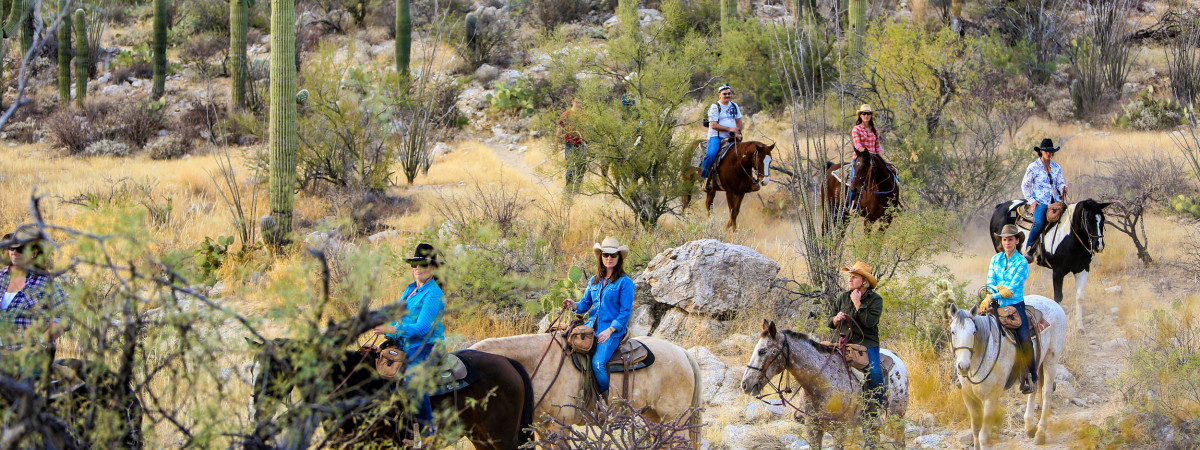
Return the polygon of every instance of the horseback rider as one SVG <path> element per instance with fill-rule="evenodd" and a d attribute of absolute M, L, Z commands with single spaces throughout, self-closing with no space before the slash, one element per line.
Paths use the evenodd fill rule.
<path fill-rule="evenodd" d="M 830 318 L 827 323 L 828 327 L 833 329 L 849 344 L 858 344 L 867 348 L 869 364 L 865 371 L 866 376 L 864 394 L 867 398 L 867 414 L 877 414 L 882 411 L 887 399 L 886 386 L 882 370 L 878 332 L 878 326 L 883 310 L 883 299 L 875 290 L 878 280 L 873 276 L 871 267 L 859 260 L 849 268 L 843 267 L 839 270 L 847 276 L 847 285 L 848 289 L 830 303 Z"/>
<path fill-rule="evenodd" d="M 610 236 L 592 247 L 597 258 L 597 273 L 590 280 L 579 303 L 565 298 L 562 307 L 573 310 L 577 314 L 588 312 L 587 325 L 597 331 L 601 325 L 607 327 L 596 334 L 596 347 L 591 361 L 593 372 L 603 399 L 609 388 L 608 362 L 628 332 L 628 323 L 632 311 L 634 292 L 634 283 L 625 273 L 624 264 L 630 249 Z"/>
<path fill-rule="evenodd" d="M 0 283 L 4 288 L 4 294 L 0 302 L 0 349 L 4 362 L 0 367 L 23 378 L 36 374 L 38 369 L 31 373 L 20 373 L 24 369 L 43 367 L 44 361 L 35 364 L 31 361 L 14 361 L 8 358 L 18 355 L 33 357 L 33 353 L 21 350 L 36 342 L 48 353 L 35 352 L 39 355 L 48 355 L 52 361 L 56 350 L 56 341 L 69 327 L 65 319 L 58 316 L 67 299 L 65 292 L 50 276 L 50 262 L 49 248 L 42 233 L 32 226 L 21 226 L 13 233 L 5 234 L 0 240 L 10 264 L 0 269 Z"/>
<path fill-rule="evenodd" d="M 728 140 L 734 142 L 741 141 L 743 127 L 742 112 L 738 104 L 732 101 L 733 93 L 730 85 L 724 84 L 718 88 L 719 101 L 710 106 L 707 113 L 709 128 L 707 133 L 708 139 L 706 154 L 701 164 L 701 178 L 708 178 L 711 167 L 715 162 L 724 141 Z"/>
<path fill-rule="evenodd" d="M 415 373 L 414 368 L 427 361 L 435 362 L 437 358 L 429 359 L 444 338 L 444 329 L 442 318 L 445 308 L 444 295 L 433 272 L 443 263 L 432 245 L 425 243 L 419 243 L 416 248 L 413 257 L 404 259 L 411 266 L 414 282 L 407 286 L 399 300 L 405 303 L 407 313 L 401 320 L 376 327 L 374 331 L 385 336 L 396 343 L 397 347 L 405 351 L 408 362 L 404 380 L 407 385 Z M 432 407 L 427 393 L 419 393 L 421 401 L 414 419 L 422 429 L 422 435 L 428 437 L 436 433 L 436 425 L 433 419 Z"/>
<path fill-rule="evenodd" d="M 893 166 L 882 153 L 879 136 L 878 132 L 873 120 L 873 108 L 868 104 L 862 104 L 856 112 L 857 118 L 854 126 L 852 130 L 852 136 L 853 148 L 858 152 L 865 151 L 874 154 L 879 155 L 886 165 L 890 167 Z M 857 158 L 857 152 L 851 156 L 852 160 Z"/>
<path fill-rule="evenodd" d="M 1021 380 L 1021 394 L 1031 394 L 1038 382 L 1037 366 L 1034 357 L 1028 318 L 1025 306 L 1023 292 L 1024 285 L 1029 272 L 1027 260 L 1017 250 L 1025 235 L 1013 224 L 1006 224 L 997 236 L 1000 238 L 1003 251 L 998 253 L 991 258 L 987 279 L 987 284 L 990 289 L 995 291 L 990 300 L 998 303 L 998 307 L 1014 306 L 1021 320 L 1021 324 L 1017 332 L 1019 342 L 1017 364 L 1028 360 L 1028 372 Z"/>
<path fill-rule="evenodd" d="M 1044 138 L 1039 147 L 1034 147 L 1034 151 L 1038 154 L 1039 158 L 1028 165 L 1021 186 L 1023 195 L 1028 203 L 1034 207 L 1034 221 L 1030 231 L 1026 249 L 1026 261 L 1032 264 L 1035 251 L 1046 222 L 1047 207 L 1054 202 L 1063 202 L 1067 192 L 1067 187 L 1061 166 L 1056 162 L 1052 160 L 1054 155 L 1061 147 L 1053 147 L 1053 141 L 1049 138 Z"/>

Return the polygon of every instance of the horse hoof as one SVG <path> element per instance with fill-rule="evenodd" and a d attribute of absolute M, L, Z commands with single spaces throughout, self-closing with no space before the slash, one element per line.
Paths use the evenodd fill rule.
<path fill-rule="evenodd" d="M 1033 428 L 1027 428 L 1026 431 L 1027 437 L 1031 438 L 1035 438 L 1037 434 L 1037 428 L 1035 427 Z"/>
<path fill-rule="evenodd" d="M 1046 438 L 1044 433 L 1038 433 L 1035 438 L 1034 441 L 1036 445 L 1044 445 L 1046 442 Z"/>

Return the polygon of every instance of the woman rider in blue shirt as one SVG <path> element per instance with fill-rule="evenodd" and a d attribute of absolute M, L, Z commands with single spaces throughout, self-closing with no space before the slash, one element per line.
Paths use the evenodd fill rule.
<path fill-rule="evenodd" d="M 443 293 L 432 271 L 442 264 L 432 245 L 422 242 L 416 248 L 414 256 L 405 260 L 410 264 L 415 281 L 407 286 L 401 297 L 401 301 L 405 303 L 407 313 L 400 321 L 378 326 L 374 331 L 385 336 L 396 343 L 397 347 L 405 351 L 408 361 L 405 378 L 406 385 L 411 379 L 414 367 L 429 359 L 435 348 L 444 338 L 444 328 L 442 321 L 445 305 Z M 421 393 L 421 401 L 415 419 L 422 428 L 422 435 L 429 436 L 436 432 L 430 400 L 427 393 Z"/>
<path fill-rule="evenodd" d="M 1038 379 L 1037 369 L 1030 334 L 1030 326 L 1023 298 L 1023 288 L 1029 272 L 1027 260 L 1017 251 L 1021 241 L 1024 237 L 1015 224 L 1004 225 L 999 234 L 1003 251 L 996 254 L 990 261 L 987 284 L 995 292 L 992 296 L 992 301 L 998 302 L 998 307 L 1015 306 L 1022 323 L 1018 331 L 1018 363 L 1028 360 L 1028 376 L 1022 378 L 1021 389 L 1022 394 L 1031 394 Z"/>
<path fill-rule="evenodd" d="M 595 244 L 593 248 L 598 260 L 597 273 L 590 281 L 581 300 L 577 303 L 569 299 L 565 299 L 563 305 L 577 314 L 589 313 L 587 325 L 597 330 L 596 340 L 597 344 L 592 360 L 593 371 L 602 396 L 609 390 L 609 376 L 607 365 L 628 330 L 628 323 L 632 311 L 634 292 L 634 283 L 624 272 L 624 263 L 629 251 L 627 246 L 621 245 L 614 237 L 607 237 L 601 242 Z"/>

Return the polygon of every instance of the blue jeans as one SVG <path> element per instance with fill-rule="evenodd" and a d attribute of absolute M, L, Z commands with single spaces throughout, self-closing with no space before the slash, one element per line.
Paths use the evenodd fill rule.
<path fill-rule="evenodd" d="M 879 347 L 868 347 L 867 352 L 869 360 L 869 365 L 866 372 L 866 387 L 868 391 L 868 398 L 874 401 L 881 412 L 886 404 L 887 394 L 887 388 L 882 371 L 880 352 Z"/>
<path fill-rule="evenodd" d="M 609 374 L 607 365 L 623 339 L 624 333 L 619 334 L 613 333 L 606 342 L 597 344 L 595 352 L 592 357 L 592 368 L 601 394 L 606 393 L 609 389 Z"/>
<path fill-rule="evenodd" d="M 1033 357 L 1034 351 L 1031 340 L 1031 329 L 1024 301 L 1010 305 L 1016 307 L 1021 320 L 1021 325 L 1017 331 L 1019 341 L 1018 346 L 1018 351 L 1025 354 L 1029 359 L 1028 371 L 1032 374 L 1032 380 L 1036 383 L 1038 380 L 1036 358 Z"/>
<path fill-rule="evenodd" d="M 722 138 L 718 136 L 709 137 L 706 154 L 701 165 L 701 177 L 706 179 L 709 175 L 708 172 L 718 155 L 720 148 Z"/>
<path fill-rule="evenodd" d="M 433 417 L 431 402 L 427 393 L 421 392 L 416 395 L 420 395 L 421 401 L 414 418 L 423 428 L 422 433 L 432 434 L 434 430 Z M 431 355 L 435 345 L 433 342 L 422 345 L 415 349 L 411 349 L 408 353 L 409 357 L 408 366 L 404 380 L 406 385 L 410 382 L 413 376 L 414 372 L 412 368 L 426 361 Z"/>
<path fill-rule="evenodd" d="M 1040 204 L 1035 208 L 1034 215 L 1034 222 L 1031 228 L 1029 238 L 1027 242 L 1027 250 L 1033 247 L 1034 244 L 1037 240 L 1045 226 L 1046 220 L 1046 214 L 1048 205 L 1044 204 Z"/>

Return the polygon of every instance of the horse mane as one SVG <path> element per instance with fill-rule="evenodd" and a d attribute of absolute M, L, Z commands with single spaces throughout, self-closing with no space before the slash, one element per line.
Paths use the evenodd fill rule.
<path fill-rule="evenodd" d="M 824 353 L 834 353 L 837 349 L 833 346 L 824 344 L 810 338 L 807 334 L 790 330 L 783 330 L 783 332 L 789 340 L 796 340 L 802 342 L 806 342 L 819 352 Z"/>

